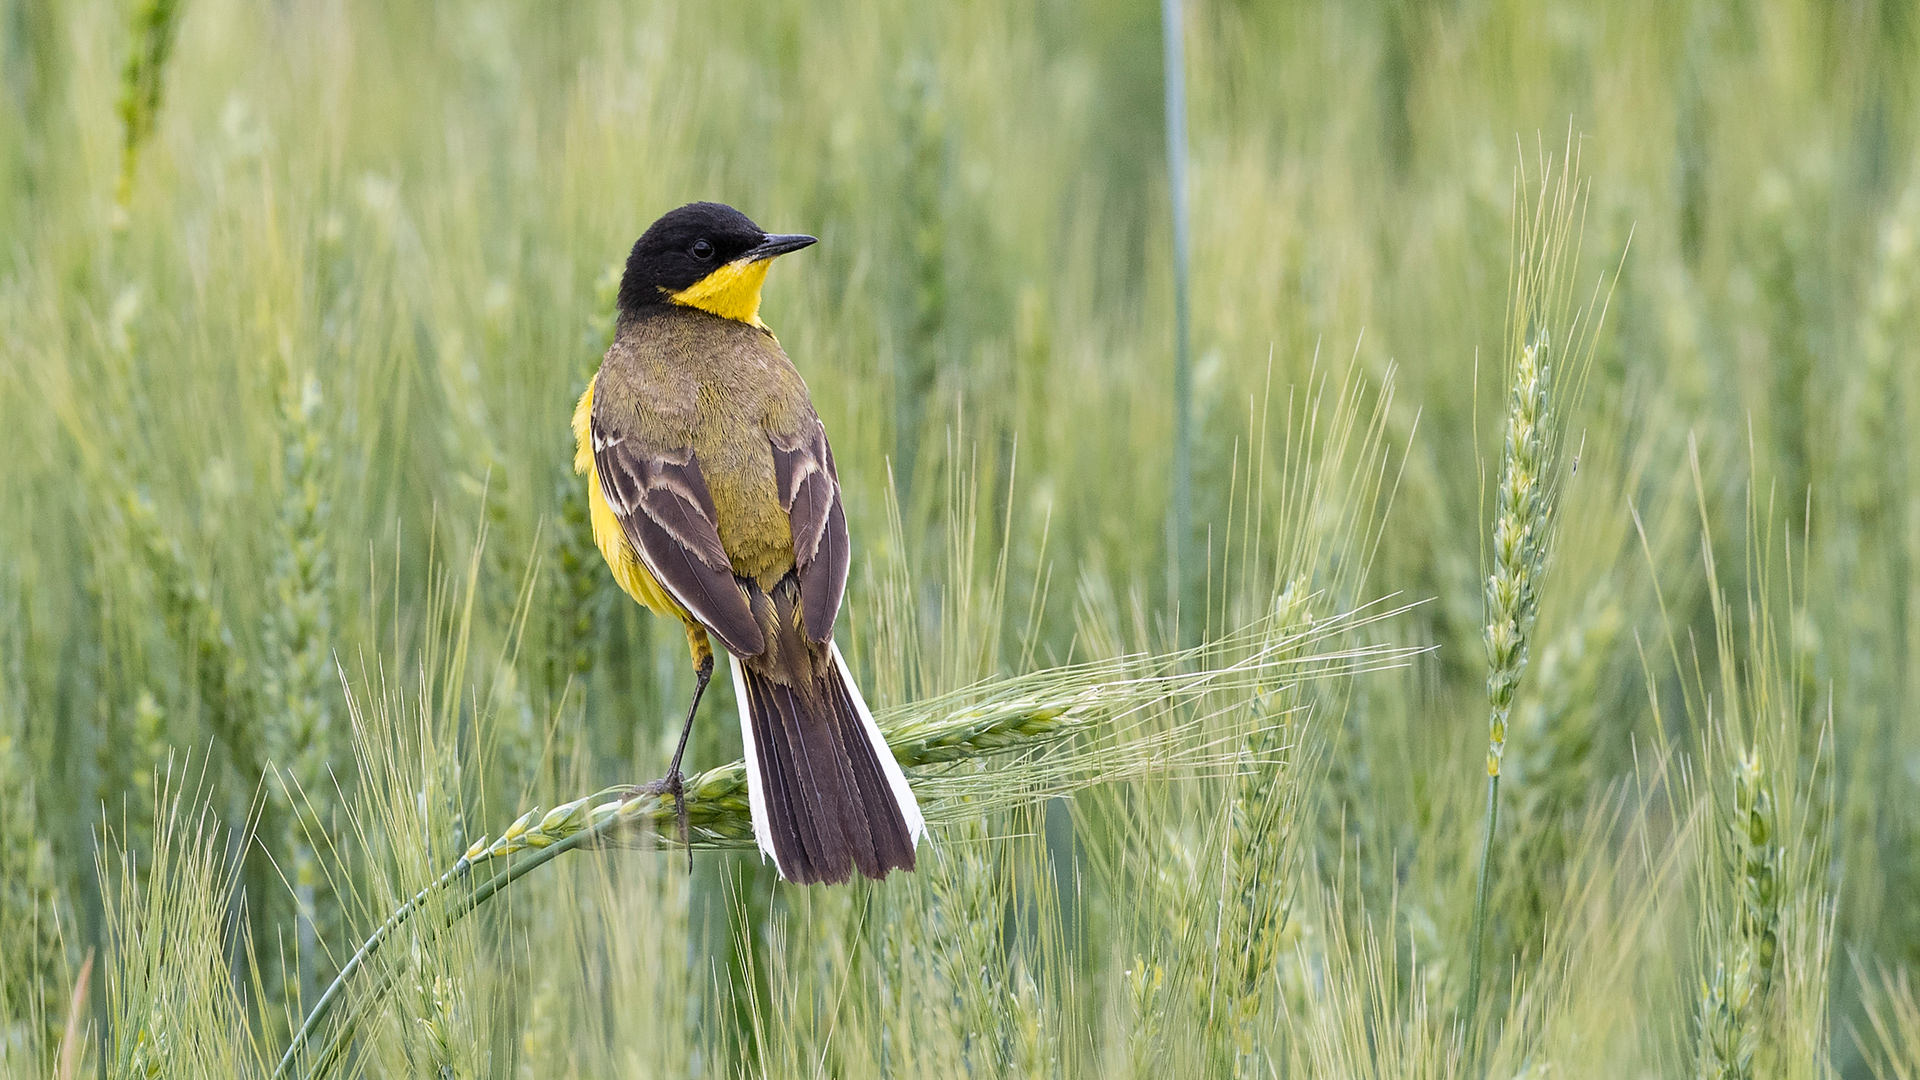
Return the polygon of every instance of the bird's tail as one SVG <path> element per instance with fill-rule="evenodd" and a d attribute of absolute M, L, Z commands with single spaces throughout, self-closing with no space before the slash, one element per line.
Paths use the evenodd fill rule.
<path fill-rule="evenodd" d="M 879 879 L 895 868 L 911 871 L 924 821 L 912 791 L 880 733 L 836 646 L 828 643 L 832 662 L 819 664 L 811 686 L 789 686 L 728 656 L 740 711 L 754 832 L 761 851 L 774 858 L 783 877 L 797 883 L 835 883 L 847 880 L 855 868 L 868 877 Z"/>

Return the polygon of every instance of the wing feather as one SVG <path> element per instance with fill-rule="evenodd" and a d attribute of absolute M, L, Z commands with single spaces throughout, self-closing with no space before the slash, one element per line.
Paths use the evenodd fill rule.
<path fill-rule="evenodd" d="M 716 635 L 734 656 L 756 656 L 765 650 L 765 636 L 753 617 L 746 595 L 731 572 L 731 564 L 719 536 L 714 505 L 697 458 L 691 450 L 672 455 L 641 453 L 623 438 L 606 436 L 596 415 L 592 431 L 596 470 L 603 492 L 626 537 L 653 576 L 690 613 Z"/>
<path fill-rule="evenodd" d="M 788 513 L 801 594 L 802 622 L 808 637 L 818 645 L 829 642 L 850 569 L 850 544 L 836 467 L 823 425 L 814 417 L 799 439 L 787 443 L 779 439 L 772 440 L 776 480 L 783 507 Z"/>

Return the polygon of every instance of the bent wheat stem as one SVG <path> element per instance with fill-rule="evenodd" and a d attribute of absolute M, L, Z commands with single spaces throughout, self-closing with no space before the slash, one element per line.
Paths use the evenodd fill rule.
<path fill-rule="evenodd" d="M 980 815 L 983 808 L 1176 769 L 1202 774 L 1238 768 L 1236 749 L 1217 749 L 1193 737 L 1217 712 L 1243 707 L 1247 697 L 1264 688 L 1399 666 L 1420 650 L 1378 645 L 1314 654 L 1311 645 L 1408 610 L 1377 607 L 1325 620 L 1299 631 L 1265 621 L 1220 643 L 1156 656 L 1135 656 L 1062 668 L 980 685 L 895 709 L 881 723 L 896 758 L 907 769 L 925 770 L 916 778 L 930 820 Z M 359 947 L 307 1015 L 271 1076 L 290 1077 L 302 1052 L 340 1005 L 348 983 L 435 897 L 484 868 L 494 871 L 445 905 L 443 927 L 451 926 L 521 879 L 570 850 L 604 845 L 669 843 L 679 837 L 678 810 L 669 794 L 628 798 L 631 788 L 615 787 L 548 809 L 523 812 L 499 837 L 475 840 L 452 868 L 405 900 Z M 744 847 L 754 843 L 743 762 L 735 761 L 688 778 L 685 789 L 689 842 L 711 847 Z M 1011 756 L 994 769 L 991 789 L 965 788 L 965 777 L 938 766 L 991 754 Z M 301 1076 L 323 1075 L 322 1063 L 339 1057 L 338 1032 Z M 1148 718 L 1179 709 L 1175 722 L 1146 731 Z"/>

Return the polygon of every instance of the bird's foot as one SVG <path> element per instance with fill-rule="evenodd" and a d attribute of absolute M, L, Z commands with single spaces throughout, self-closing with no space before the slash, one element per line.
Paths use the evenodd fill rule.
<path fill-rule="evenodd" d="M 663 778 L 641 785 L 629 785 L 621 796 L 622 803 L 646 796 L 671 796 L 675 808 L 680 842 L 687 848 L 690 872 L 692 864 L 689 818 L 684 789 L 684 773 L 676 769 Z"/>
<path fill-rule="evenodd" d="M 667 792 L 664 779 L 642 784 L 630 784 L 617 787 L 612 790 L 617 793 L 619 801 L 623 804 L 630 802 L 636 799 L 661 795 Z"/>

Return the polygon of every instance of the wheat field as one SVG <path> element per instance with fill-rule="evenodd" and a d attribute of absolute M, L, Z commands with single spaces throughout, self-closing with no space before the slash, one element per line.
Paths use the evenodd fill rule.
<path fill-rule="evenodd" d="M 980 2 L 0 0 L 0 1077 L 1920 1077 L 1920 217 L 1920 13 L 1901 1 L 1186 0 L 1194 436 L 1190 487 L 1174 490 L 1174 282 L 1158 4 L 1057 0 Z M 786 886 L 751 847 L 731 686 L 714 684 L 690 744 L 691 869 L 667 806 L 617 793 L 663 772 L 693 680 L 681 635 L 619 594 L 593 546 L 567 418 L 609 340 L 621 261 L 654 216 L 695 198 L 732 202 L 768 228 L 822 238 L 773 270 L 762 314 L 799 365 L 834 443 L 856 553 L 839 641 L 929 814 L 916 873 L 836 888 Z"/>

